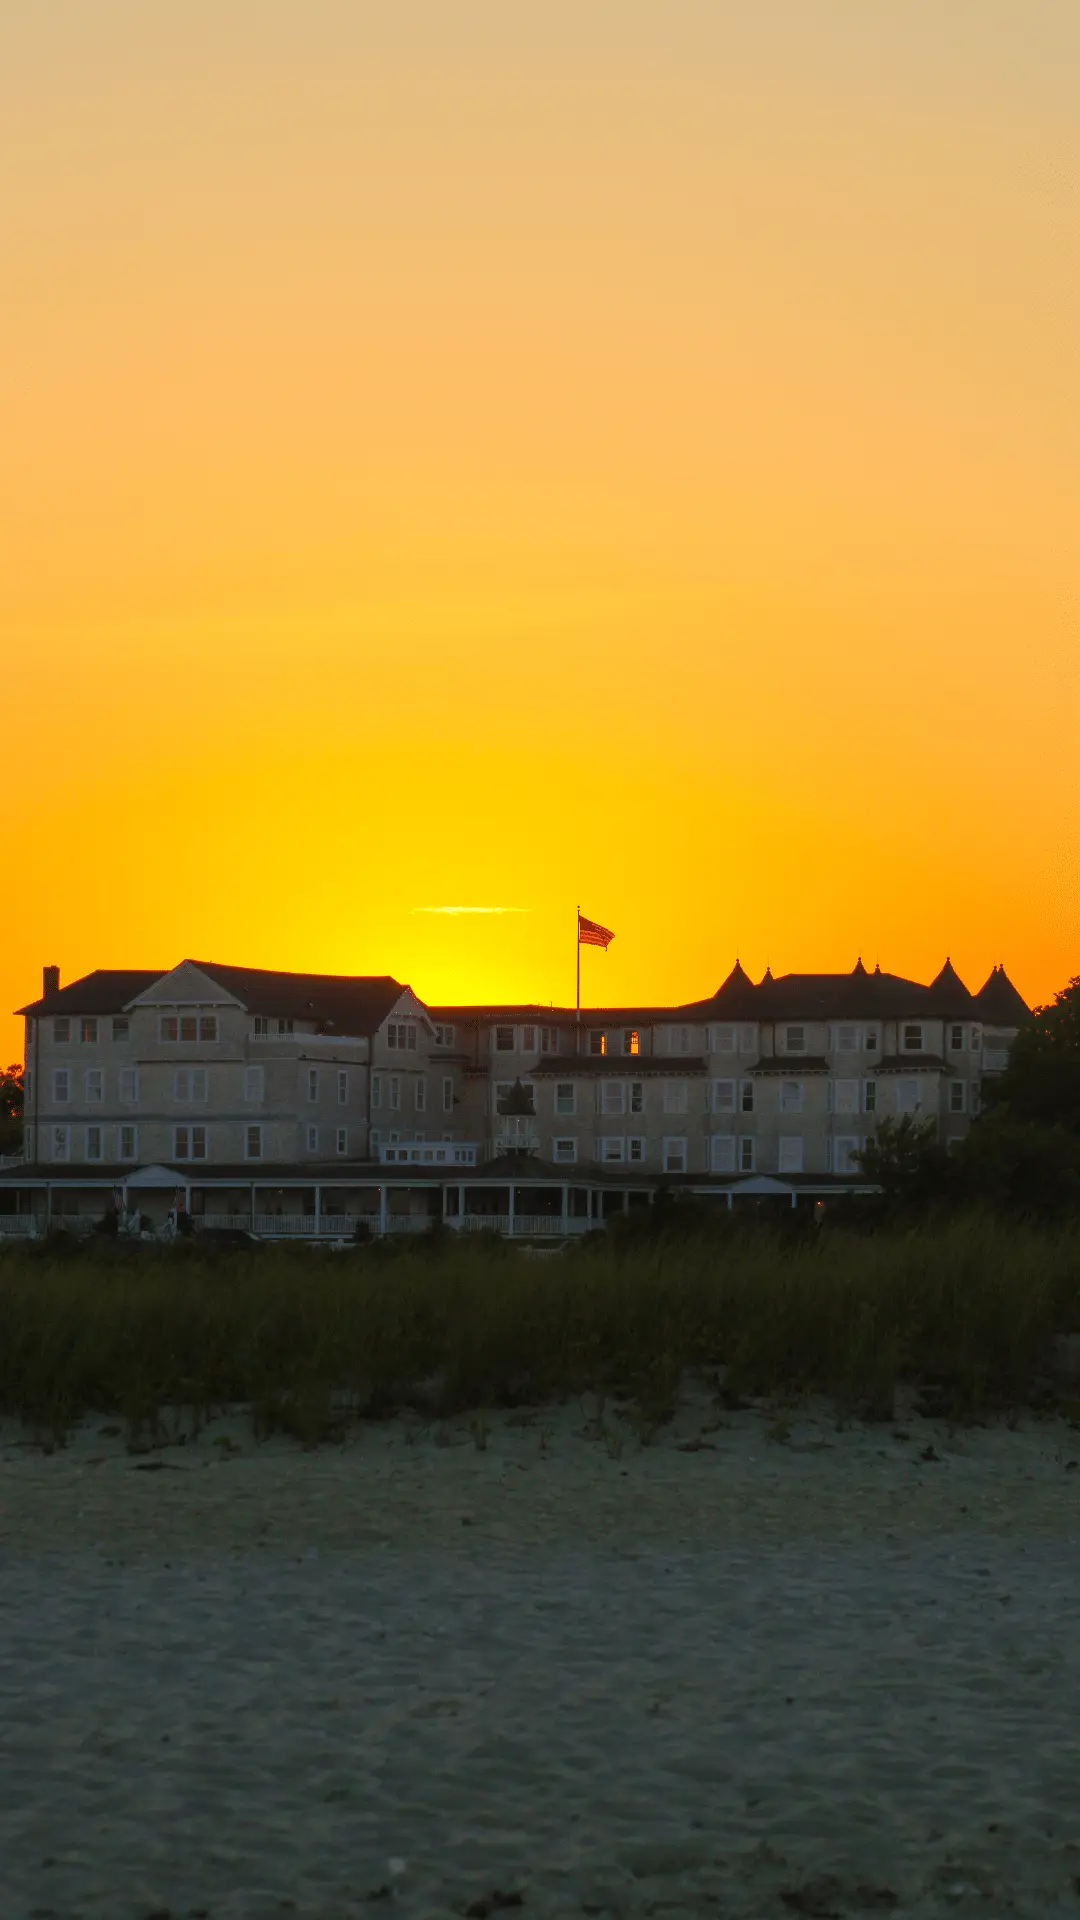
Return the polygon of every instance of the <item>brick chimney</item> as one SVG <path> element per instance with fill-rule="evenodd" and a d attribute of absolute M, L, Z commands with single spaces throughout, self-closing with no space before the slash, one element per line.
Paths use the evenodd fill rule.
<path fill-rule="evenodd" d="M 43 966 L 43 997 L 48 997 L 59 992 L 60 984 L 60 967 L 54 966 Z"/>

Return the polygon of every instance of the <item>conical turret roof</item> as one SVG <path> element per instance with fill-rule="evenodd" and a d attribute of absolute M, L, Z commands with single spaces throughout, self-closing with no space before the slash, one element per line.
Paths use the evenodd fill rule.
<path fill-rule="evenodd" d="M 983 1018 L 1003 1026 L 1018 1026 L 1029 1019 L 1031 1011 L 1007 975 L 1003 965 L 996 965 L 983 986 L 973 998 Z"/>

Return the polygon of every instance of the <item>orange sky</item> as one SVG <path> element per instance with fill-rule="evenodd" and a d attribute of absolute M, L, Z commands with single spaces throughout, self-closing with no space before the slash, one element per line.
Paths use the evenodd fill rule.
<path fill-rule="evenodd" d="M 1080 13 L 1072 0 L 910 0 L 891 8 L 854 0 L 519 0 L 154 0 L 44 0 L 0 11 L 0 684 L 5 766 L 0 1056 L 22 1047 L 10 1009 L 36 994 L 44 961 L 70 978 L 97 965 L 168 966 L 185 955 L 269 966 L 396 973 L 428 998 L 572 998 L 574 903 L 617 932 L 609 954 L 584 954 L 586 999 L 664 1000 L 712 991 L 739 953 L 751 973 L 874 964 L 928 979 L 947 952 L 972 986 L 1000 959 L 1030 1000 L 1080 973 L 1077 604 L 1077 113 Z M 441 903 L 519 907 L 516 914 L 450 917 L 415 911 Z"/>

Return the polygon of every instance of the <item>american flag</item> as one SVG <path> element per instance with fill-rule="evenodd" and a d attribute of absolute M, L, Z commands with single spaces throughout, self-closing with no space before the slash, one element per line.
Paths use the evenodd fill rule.
<path fill-rule="evenodd" d="M 578 944 L 594 945 L 606 949 L 614 937 L 612 932 L 582 915 L 579 909 L 578 916 Z"/>

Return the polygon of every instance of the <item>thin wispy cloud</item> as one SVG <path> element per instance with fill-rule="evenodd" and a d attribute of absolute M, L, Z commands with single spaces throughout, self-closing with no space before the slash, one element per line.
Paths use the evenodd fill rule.
<path fill-rule="evenodd" d="M 446 915 L 490 915 L 519 914 L 529 912 L 526 908 L 507 906 L 458 905 L 418 906 L 412 912 Z"/>

